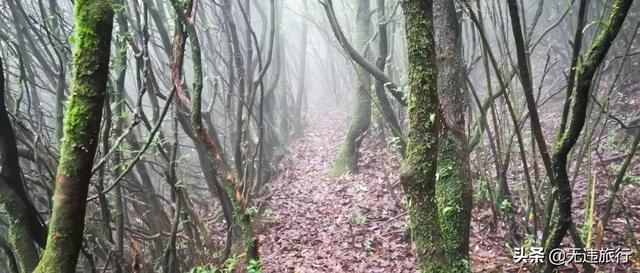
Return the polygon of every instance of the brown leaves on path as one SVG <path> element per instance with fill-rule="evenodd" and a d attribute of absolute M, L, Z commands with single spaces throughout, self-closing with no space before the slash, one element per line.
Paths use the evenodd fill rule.
<path fill-rule="evenodd" d="M 346 130 L 346 117 L 332 108 L 317 108 L 310 113 L 310 126 L 306 128 L 304 137 L 292 142 L 289 148 L 291 155 L 278 166 L 280 175 L 270 187 L 272 191 L 265 214 L 275 222 L 272 227 L 260 235 L 261 246 L 260 250 L 265 272 L 292 272 L 301 273 L 324 272 L 416 272 L 415 259 L 408 239 L 405 235 L 405 213 L 396 208 L 393 196 L 389 190 L 389 185 L 397 179 L 397 174 L 384 174 L 381 170 L 396 170 L 400 160 L 391 149 L 379 150 L 365 140 L 360 155 L 360 172 L 339 177 L 329 176 L 331 165 Z"/>

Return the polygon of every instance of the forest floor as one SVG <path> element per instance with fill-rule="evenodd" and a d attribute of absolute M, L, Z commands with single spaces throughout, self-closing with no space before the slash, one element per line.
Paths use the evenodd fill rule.
<path fill-rule="evenodd" d="M 330 175 L 333 160 L 339 148 L 346 131 L 345 115 L 334 109 L 310 109 L 309 123 L 304 136 L 292 142 L 289 148 L 290 155 L 279 164 L 279 178 L 270 184 L 271 192 L 266 211 L 266 217 L 272 218 L 274 223 L 260 239 L 261 245 L 260 250 L 265 272 L 291 272 L 300 273 L 323 272 L 415 272 L 415 258 L 411 250 L 409 241 L 405 234 L 406 214 L 396 204 L 397 197 L 389 190 L 397 177 L 397 173 L 386 173 L 382 170 L 395 170 L 400 160 L 395 152 L 386 149 L 377 155 L 371 141 L 366 140 L 360 153 L 360 172 L 336 177 Z"/>
<path fill-rule="evenodd" d="M 359 153 L 359 172 L 335 177 L 330 174 L 332 163 L 347 129 L 345 114 L 334 108 L 315 105 L 309 111 L 309 123 L 302 138 L 290 142 L 287 153 L 275 168 L 277 172 L 269 185 L 262 209 L 261 221 L 267 227 L 260 232 L 260 255 L 263 260 L 264 272 L 285 272 L 302 273 L 325 272 L 418 272 L 410 241 L 405 229 L 407 218 L 402 201 L 398 170 L 401 159 L 391 146 L 382 144 L 377 133 L 371 133 L 366 137 Z M 509 228 L 501 220 L 494 226 L 492 212 L 489 205 L 475 204 L 472 216 L 470 243 L 471 264 L 475 272 L 529 272 L 520 264 L 515 264 L 511 254 L 505 247 L 505 236 Z M 565 272 L 579 272 L 568 268 Z M 610 272 L 629 272 L 616 270 Z"/>

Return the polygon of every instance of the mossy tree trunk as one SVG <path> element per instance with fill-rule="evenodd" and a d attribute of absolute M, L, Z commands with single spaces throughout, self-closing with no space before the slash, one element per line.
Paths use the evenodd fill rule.
<path fill-rule="evenodd" d="M 31 272 L 37 266 L 39 256 L 31 233 L 28 218 L 27 220 L 28 214 L 22 214 L 27 211 L 27 207 L 23 201 L 18 197 L 17 193 L 6 184 L 7 183 L 4 177 L 0 177 L 0 202 L 5 211 L 7 212 L 9 220 L 9 238 L 18 266 L 22 272 Z"/>
<path fill-rule="evenodd" d="M 17 145 L 14 131 L 9 118 L 5 103 L 5 90 L 4 73 L 2 59 L 0 59 L 0 204 L 8 214 L 9 222 L 9 240 L 14 250 L 17 265 L 22 272 L 32 272 L 38 262 L 39 255 L 34 241 L 43 246 L 46 236 L 46 228 L 40 220 L 37 211 L 27 195 L 23 183 L 21 171 L 19 164 Z"/>
<path fill-rule="evenodd" d="M 552 170 L 555 180 L 558 191 L 558 212 L 557 221 L 548 239 L 545 243 L 545 249 L 549 250 L 559 247 L 566 233 L 574 224 L 572 218 L 572 198 L 571 187 L 567 171 L 568 156 L 580 136 L 586 120 L 587 107 L 595 73 L 599 69 L 624 22 L 633 0 L 617 0 L 612 3 L 610 15 L 605 23 L 603 29 L 591 44 L 583 60 L 579 62 L 577 67 L 572 68 L 576 70 L 575 84 L 570 112 L 570 119 L 565 131 L 561 132 L 556 142 L 552 159 Z M 546 263 L 544 272 L 552 272 L 556 267 L 550 263 Z"/>
<path fill-rule="evenodd" d="M 371 109 L 372 103 L 370 91 L 372 82 L 370 74 L 361 67 L 357 67 L 356 71 L 357 85 L 355 102 L 348 131 L 339 151 L 333 164 L 332 174 L 337 175 L 341 175 L 347 172 L 353 172 L 357 171 L 357 153 L 365 134 L 369 129 L 371 122 Z M 360 0 L 357 2 L 356 29 L 356 48 L 365 48 L 369 39 L 371 38 L 371 21 L 370 0 Z"/>
<path fill-rule="evenodd" d="M 432 1 L 416 0 L 402 1 L 406 24 L 406 30 L 409 66 L 409 75 L 408 130 L 407 153 L 401 169 L 401 183 L 407 199 L 412 240 L 416 248 L 419 265 L 422 272 L 448 272 L 444 266 L 444 254 L 442 246 L 442 235 L 438 222 L 438 209 L 435 202 L 436 192 L 436 181 L 438 150 L 438 129 L 441 117 L 438 108 L 436 52 L 435 52 Z"/>
<path fill-rule="evenodd" d="M 20 269 L 19 269 L 17 261 L 11 246 L 9 242 L 5 241 L 5 239 L 0 236 L 0 248 L 4 253 L 6 256 L 6 261 L 2 260 L 1 262 L 0 260 L 0 268 L 4 267 L 5 268 L 9 269 L 11 273 L 20 273 Z"/>
<path fill-rule="evenodd" d="M 447 0 L 434 0 L 433 5 L 434 12 L 435 38 L 438 77 L 437 84 L 439 103 L 442 114 L 442 121 L 439 134 L 439 148 L 437 165 L 436 200 L 439 213 L 439 221 L 442 237 L 442 245 L 447 267 L 450 272 L 471 272 L 469 264 L 469 233 L 472 202 L 472 189 L 470 177 L 468 142 L 466 130 L 465 113 L 467 109 L 466 97 L 461 86 L 460 35 L 455 7 L 455 2 Z"/>
<path fill-rule="evenodd" d="M 253 233 L 251 216 L 246 211 L 247 203 L 241 192 L 238 178 L 223 158 L 221 150 L 216 144 L 208 129 L 202 122 L 201 105 L 201 100 L 203 85 L 203 75 L 200 44 L 195 25 L 196 20 L 192 2 L 182 3 L 177 0 L 172 0 L 171 3 L 182 26 L 177 27 L 174 42 L 171 69 L 173 84 L 178 92 L 178 100 L 182 107 L 190 113 L 191 126 L 198 139 L 205 148 L 207 156 L 214 166 L 218 176 L 222 182 L 223 187 L 231 201 L 235 223 L 239 226 L 247 259 L 252 260 L 259 260 L 258 241 Z M 190 100 L 187 96 L 185 83 L 182 69 L 186 39 L 183 26 L 189 39 L 193 68 L 194 80 Z"/>
<path fill-rule="evenodd" d="M 46 249 L 40 262 L 34 272 L 40 273 L 55 272 L 63 273 L 75 271 L 79 251 L 82 244 L 87 193 L 97 144 L 108 77 L 111 39 L 114 13 L 111 2 L 102 0 L 97 1 L 75 0 L 75 50 L 73 54 L 73 67 L 72 94 L 69 100 L 67 113 L 64 126 L 64 135 L 61 151 L 60 163 L 58 167 L 52 214 Z"/>

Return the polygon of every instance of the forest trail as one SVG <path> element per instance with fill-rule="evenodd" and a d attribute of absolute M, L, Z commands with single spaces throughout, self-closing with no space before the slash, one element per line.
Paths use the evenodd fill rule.
<path fill-rule="evenodd" d="M 261 246 L 260 250 L 265 272 L 292 272 L 299 273 L 322 272 L 415 272 L 415 259 L 407 239 L 404 235 L 406 216 L 401 209 L 396 209 L 393 194 L 387 189 L 398 177 L 387 177 L 381 170 L 393 170 L 400 160 L 388 147 L 383 150 L 371 148 L 373 141 L 364 141 L 360 156 L 360 173 L 334 177 L 329 175 L 334 157 L 346 132 L 347 116 L 334 108 L 318 106 L 309 110 L 308 124 L 304 136 L 290 143 L 289 154 L 278 167 L 279 175 L 269 186 L 272 192 L 267 200 L 265 218 L 273 222 L 260 237 Z"/>
<path fill-rule="evenodd" d="M 381 147 L 376 130 L 370 130 L 359 152 L 359 173 L 335 177 L 330 175 L 331 167 L 347 129 L 348 115 L 327 104 L 311 105 L 304 136 L 291 142 L 288 147 L 288 153 L 278 165 L 274 180 L 270 183 L 262 218 L 267 227 L 259 236 L 264 273 L 377 272 L 410 273 L 418 272 L 414 255 L 408 236 L 404 233 L 408 217 L 400 203 L 402 193 L 398 185 L 400 157 L 391 146 Z M 497 228 L 490 226 L 491 212 L 487 206 L 476 206 L 472 215 L 470 243 L 470 260 L 475 272 L 518 272 L 520 266 L 514 265 L 510 255 L 500 243 L 508 228 L 502 224 Z"/>

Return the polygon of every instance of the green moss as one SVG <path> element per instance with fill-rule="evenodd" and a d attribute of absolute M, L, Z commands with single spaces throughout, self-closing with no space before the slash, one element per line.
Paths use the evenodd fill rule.
<path fill-rule="evenodd" d="M 442 245 L 443 251 L 447 260 L 446 264 L 449 269 L 456 269 L 448 272 L 471 272 L 468 261 L 469 230 L 472 192 L 468 169 L 463 166 L 468 165 L 466 148 L 467 142 L 464 135 L 460 135 L 451 130 L 445 128 L 441 135 L 439 148 L 437 177 L 436 186 L 436 199 L 439 215 L 438 219 L 442 238 Z"/>
<path fill-rule="evenodd" d="M 402 2 L 406 20 L 407 43 L 409 64 L 409 84 L 410 88 L 408 110 L 409 127 L 408 132 L 407 155 L 401 169 L 401 181 L 408 203 L 412 238 L 418 255 L 418 261 L 422 272 L 449 272 L 445 266 L 444 252 L 441 246 L 443 239 L 439 225 L 439 217 L 435 199 L 436 195 L 436 183 L 438 144 L 438 127 L 440 123 L 440 117 L 438 111 L 437 80 L 433 34 L 432 12 L 431 1 L 410 0 Z"/>
<path fill-rule="evenodd" d="M 68 103 L 68 110 L 64 123 L 64 138 L 62 144 L 55 188 L 53 210 L 47 244 L 43 257 L 34 272 L 40 273 L 49 272 L 74 272 L 82 242 L 86 201 L 92 165 L 96 150 L 108 75 L 113 15 L 110 1 L 75 0 L 75 42 L 73 58 L 73 70 L 72 93 Z"/>
<path fill-rule="evenodd" d="M 0 181 L 0 202 L 7 213 L 9 217 L 9 240 L 13 248 L 14 253 L 18 266 L 22 272 L 32 272 L 38 263 L 38 253 L 33 240 L 30 234 L 28 222 L 25 218 L 27 216 L 24 212 L 26 208 L 23 202 L 18 197 L 15 192 L 5 185 L 4 181 Z"/>
<path fill-rule="evenodd" d="M 334 161 L 332 169 L 330 173 L 330 175 L 335 176 L 339 176 L 347 173 L 351 171 L 355 171 L 355 166 L 349 164 L 348 162 L 347 155 L 347 151 L 349 148 L 347 143 L 344 143 L 341 147 Z"/>
<path fill-rule="evenodd" d="M 97 107 L 97 105 L 88 105 L 77 100 L 76 95 L 75 94 L 71 96 L 67 114 L 65 121 L 64 138 L 63 142 L 69 144 L 64 146 L 66 149 L 61 149 L 60 166 L 60 175 L 68 176 L 79 171 L 79 165 L 77 164 L 75 155 L 80 151 L 88 151 L 89 147 L 84 146 L 82 141 L 78 140 L 85 138 L 87 133 L 85 129 L 90 126 L 95 119 L 91 117 L 91 107 Z"/>
<path fill-rule="evenodd" d="M 357 153 L 364 135 L 370 127 L 371 119 L 371 98 L 364 84 L 358 87 L 357 101 L 356 106 L 352 115 L 351 124 L 347 133 L 347 134 L 335 159 L 331 174 L 337 176 L 350 172 L 355 172 L 358 170 L 357 161 L 358 160 Z"/>
<path fill-rule="evenodd" d="M 369 129 L 371 122 L 372 100 L 370 91 L 372 84 L 372 79 L 370 74 L 366 72 L 363 68 L 357 67 L 355 71 L 358 85 L 356 91 L 356 95 L 354 107 L 351 116 L 350 125 L 347 134 L 339 152 L 335 159 L 333 168 L 331 174 L 336 176 L 344 174 L 347 172 L 356 172 L 358 168 L 357 163 L 358 158 L 357 153 L 363 138 L 365 134 Z M 368 0 L 359 0 L 357 3 L 357 16 L 356 33 L 357 38 L 355 46 L 358 48 L 368 48 L 367 43 L 371 35 L 371 19 L 370 4 Z"/>
<path fill-rule="evenodd" d="M 234 219 L 236 224 L 240 227 L 244 246 L 246 255 L 251 259 L 259 259 L 258 249 L 258 245 L 253 233 L 251 216 L 245 211 L 245 206 L 241 199 L 237 198 L 238 191 L 234 186 L 234 182 L 226 178 L 225 180 L 223 177 L 224 182 L 223 185 L 227 193 L 231 198 L 231 202 L 233 209 Z"/>
<path fill-rule="evenodd" d="M 556 182 L 558 206 L 557 221 L 545 244 L 546 249 L 557 248 L 561 243 L 567 231 L 573 224 L 571 211 L 572 197 L 571 187 L 567 171 L 567 157 L 580 136 L 586 120 L 587 105 L 593 82 L 593 77 L 605 58 L 611 46 L 622 26 L 633 1 L 627 0 L 615 0 L 612 6 L 611 13 L 603 29 L 591 45 L 585 57 L 576 69 L 576 84 L 574 88 L 570 122 L 568 128 L 561 134 L 556 142 L 553 158 L 552 166 Z M 555 266 L 547 264 L 543 272 L 551 272 L 555 270 Z M 579 237 L 577 241 L 581 244 Z"/>
<path fill-rule="evenodd" d="M 464 166 L 467 162 L 467 139 L 463 133 L 459 134 L 447 128 L 440 115 L 439 102 L 437 91 L 437 70 L 432 17 L 432 1 L 409 0 L 402 2 L 406 20 L 410 94 L 408 111 L 409 123 L 407 154 L 401 170 L 401 181 L 408 201 L 412 238 L 418 254 L 418 261 L 422 272 L 456 272 L 466 273 L 471 272 L 468 255 L 469 216 L 471 204 L 471 188 L 468 171 Z"/>

